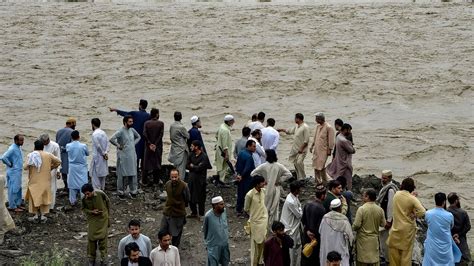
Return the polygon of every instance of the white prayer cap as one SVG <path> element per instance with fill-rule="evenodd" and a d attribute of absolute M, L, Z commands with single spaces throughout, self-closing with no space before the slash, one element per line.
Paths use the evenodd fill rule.
<path fill-rule="evenodd" d="M 342 203 L 340 199 L 336 199 L 332 200 L 330 204 L 330 208 L 333 209 L 340 207 Z"/>
<path fill-rule="evenodd" d="M 224 118 L 224 121 L 228 122 L 226 121 L 230 121 L 234 120 L 234 117 L 233 116 L 229 114 L 230 115 L 226 115 Z"/>
<path fill-rule="evenodd" d="M 216 204 L 222 202 L 223 202 L 223 198 L 221 196 L 217 196 L 213 198 L 212 199 L 212 204 Z"/>
<path fill-rule="evenodd" d="M 324 118 L 325 118 L 325 117 L 324 113 L 320 112 L 318 112 L 314 114 L 316 116 L 314 117 Z"/>
<path fill-rule="evenodd" d="M 392 175 L 392 171 L 390 170 L 383 170 L 382 172 L 382 176 L 389 177 L 393 176 Z"/>
<path fill-rule="evenodd" d="M 195 115 L 193 116 L 192 116 L 190 120 L 192 124 L 193 124 L 199 121 L 199 117 Z"/>

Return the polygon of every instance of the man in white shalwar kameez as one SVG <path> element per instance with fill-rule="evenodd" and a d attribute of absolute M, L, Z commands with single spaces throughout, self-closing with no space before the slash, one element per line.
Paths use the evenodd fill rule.
<path fill-rule="evenodd" d="M 93 131 L 92 136 L 92 158 L 89 172 L 92 178 L 92 184 L 94 189 L 105 190 L 105 181 L 106 177 L 109 173 L 107 160 L 108 160 L 109 145 L 109 141 L 107 136 L 105 132 L 100 128 L 101 122 L 98 118 L 93 118 L 91 121 Z"/>
<path fill-rule="evenodd" d="M 59 145 L 55 142 L 50 140 L 50 138 L 48 134 L 44 134 L 40 135 L 39 140 L 43 142 L 44 146 L 43 150 L 44 152 L 48 152 L 52 154 L 57 158 L 61 158 L 61 153 Z M 57 184 L 57 179 L 61 177 L 59 176 L 58 175 L 58 169 L 56 168 L 52 170 L 51 171 L 51 193 L 52 195 L 50 209 L 54 211 L 55 207 L 56 200 Z"/>
<path fill-rule="evenodd" d="M 326 261 L 322 258 L 326 258 L 328 253 L 332 251 L 338 252 L 342 257 L 342 266 L 349 266 L 349 257 L 350 259 L 349 247 L 354 239 L 352 228 L 346 216 L 341 213 L 342 209 L 342 203 L 340 199 L 335 199 L 331 201 L 331 211 L 323 217 L 319 230 L 321 237 L 320 250 L 321 266 L 326 266 Z"/>
<path fill-rule="evenodd" d="M 265 205 L 268 211 L 268 229 L 271 230 L 271 226 L 274 221 L 279 221 L 279 208 L 281 189 L 281 183 L 292 177 L 291 172 L 283 165 L 277 162 L 277 156 L 275 150 L 266 150 L 267 162 L 260 165 L 255 169 L 251 172 L 251 176 L 263 176 L 266 181 Z"/>
<path fill-rule="evenodd" d="M 280 221 L 284 224 L 285 228 L 285 233 L 293 239 L 294 245 L 290 250 L 290 254 L 291 266 L 301 266 L 301 253 L 302 241 L 301 243 L 302 226 L 301 221 L 303 213 L 301 202 L 299 200 L 298 195 L 300 194 L 302 185 L 299 181 L 295 181 L 290 184 L 290 192 L 287 196 L 282 209 L 282 212 Z"/>
<path fill-rule="evenodd" d="M 257 167 L 266 161 L 266 156 L 265 151 L 263 147 L 260 142 L 262 135 L 261 130 L 259 129 L 255 129 L 255 130 L 251 132 L 251 136 L 247 139 L 250 140 L 252 140 L 256 142 L 256 152 L 253 153 L 252 156 L 254 160 L 255 167 Z"/>

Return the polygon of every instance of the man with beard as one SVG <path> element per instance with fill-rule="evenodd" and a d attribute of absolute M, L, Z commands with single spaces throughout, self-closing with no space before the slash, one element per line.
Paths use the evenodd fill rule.
<path fill-rule="evenodd" d="M 347 182 L 347 189 L 352 191 L 352 174 L 353 170 L 352 163 L 352 156 L 355 152 L 352 142 L 348 138 L 351 134 L 352 127 L 348 124 L 344 124 L 341 130 L 341 134 L 338 135 L 336 139 L 336 146 L 337 152 L 333 160 L 327 167 L 327 174 L 334 179 L 340 176 L 345 177 Z"/>
<path fill-rule="evenodd" d="M 319 229 L 321 221 L 326 212 L 323 202 L 326 197 L 326 187 L 322 185 L 316 186 L 315 196 L 314 200 L 305 205 L 303 211 L 302 220 L 302 224 L 304 228 L 302 236 L 302 244 L 303 248 L 306 244 L 316 243 L 316 246 L 313 246 L 314 249 L 312 253 L 309 257 L 302 256 L 301 261 L 301 266 L 315 266 L 320 265 L 320 261 L 325 261 L 324 257 L 320 258 L 319 255 L 321 238 L 320 237 Z"/>
<path fill-rule="evenodd" d="M 144 125 L 143 136 L 145 140 L 145 150 L 142 173 L 142 184 L 149 184 L 148 176 L 151 171 L 153 175 L 153 182 L 155 183 L 159 182 L 159 175 L 162 163 L 163 143 L 164 127 L 164 123 L 159 120 L 159 109 L 152 108 L 150 112 L 150 120 L 146 121 Z"/>
<path fill-rule="evenodd" d="M 471 260 L 471 255 L 467 241 L 467 234 L 471 228 L 470 220 L 468 215 L 466 211 L 461 208 L 460 199 L 457 193 L 453 192 L 448 194 L 448 200 L 450 204 L 448 211 L 452 213 L 454 217 L 454 225 L 451 229 L 451 233 L 457 244 L 462 254 L 461 262 L 455 265 L 466 266 L 470 264 Z"/>
<path fill-rule="evenodd" d="M 105 190 L 105 180 L 107 175 L 109 174 L 107 160 L 108 162 L 109 143 L 108 138 L 105 132 L 100 128 L 101 122 L 99 118 L 93 118 L 91 121 L 92 131 L 93 129 L 92 138 L 92 157 L 90 169 L 90 173 L 93 185 L 95 189 Z"/>
<path fill-rule="evenodd" d="M 320 258 L 325 258 L 329 252 L 336 251 L 342 255 L 342 265 L 349 265 L 350 254 L 349 249 L 354 239 L 351 226 L 346 216 L 341 213 L 342 209 L 342 203 L 340 199 L 337 198 L 331 201 L 330 206 L 331 211 L 324 215 L 319 228 L 319 232 L 321 236 L 320 247 Z M 325 262 L 321 260 L 320 265 L 325 266 Z"/>
<path fill-rule="evenodd" d="M 125 192 L 128 185 L 131 198 L 136 198 L 138 193 L 137 186 L 137 161 L 135 149 L 135 145 L 140 141 L 140 135 L 136 130 L 132 128 L 134 121 L 131 116 L 125 116 L 123 119 L 124 126 L 115 133 L 109 140 L 111 144 L 117 147 L 117 185 L 118 195 L 120 199 L 126 199 Z"/>
<path fill-rule="evenodd" d="M 170 126 L 170 134 L 171 146 L 168 158 L 168 161 L 172 163 L 179 171 L 181 180 L 185 180 L 186 168 L 189 151 L 187 144 L 187 140 L 189 139 L 189 134 L 184 126 L 181 122 L 182 118 L 181 112 L 174 112 L 174 118 L 175 122 Z"/>
<path fill-rule="evenodd" d="M 191 196 L 190 201 L 190 206 L 192 213 L 187 217 L 192 218 L 198 218 L 204 216 L 206 195 L 207 174 L 207 170 L 212 168 L 206 153 L 202 151 L 202 145 L 199 140 L 194 140 L 191 145 L 191 150 L 192 152 L 189 156 L 187 161 L 188 163 L 187 167 L 189 171 L 189 180 L 188 184 Z"/>
<path fill-rule="evenodd" d="M 126 246 L 130 243 L 135 243 L 139 246 L 142 256 L 149 257 L 152 250 L 152 244 L 150 238 L 140 233 L 141 228 L 140 227 L 141 225 L 139 220 L 133 219 L 129 222 L 128 227 L 129 235 L 121 239 L 118 246 L 118 256 L 120 260 L 126 256 L 128 256 L 126 253 Z"/>
<path fill-rule="evenodd" d="M 189 138 L 187 142 L 188 144 L 189 149 L 190 147 L 192 142 L 195 140 L 199 141 L 202 145 L 202 151 L 207 154 L 207 152 L 204 143 L 201 133 L 199 129 L 202 127 L 200 118 L 197 116 L 192 116 L 190 120 L 191 122 L 192 127 L 188 132 L 189 134 Z"/>
<path fill-rule="evenodd" d="M 269 239 L 265 241 L 264 248 L 264 259 L 265 265 L 280 266 L 290 266 L 291 264 L 290 256 L 289 251 L 294 246 L 294 242 L 292 238 L 285 233 L 285 227 L 282 222 L 277 221 L 273 221 L 271 228 L 272 234 Z"/>
<path fill-rule="evenodd" d="M 325 117 L 323 113 L 319 112 L 315 114 L 315 119 L 317 124 L 313 141 L 313 143 L 311 146 L 310 151 L 313 155 L 313 160 L 312 165 L 314 169 L 316 184 L 322 183 L 327 185 L 326 162 L 328 157 L 331 156 L 331 152 L 334 147 L 335 132 L 333 128 L 325 121 Z"/>
<path fill-rule="evenodd" d="M 384 211 L 384 215 L 386 220 L 386 224 L 380 232 L 380 254 L 383 259 L 387 262 L 389 262 L 389 255 L 388 248 L 386 242 L 389 234 L 389 230 L 392 224 L 393 218 L 393 211 L 392 206 L 393 202 L 393 198 L 398 189 L 397 185 L 392 182 L 392 170 L 383 170 L 381 180 L 383 186 L 378 195 L 376 201 Z"/>
<path fill-rule="evenodd" d="M 167 231 L 171 233 L 173 246 L 179 247 L 180 242 L 184 226 L 186 222 L 186 208 L 188 205 L 190 197 L 189 189 L 186 183 L 179 178 L 179 169 L 172 169 L 170 172 L 170 179 L 165 185 L 165 190 L 167 193 L 167 197 L 163 213 L 163 217 L 161 221 L 161 230 Z"/>
<path fill-rule="evenodd" d="M 133 127 L 140 137 L 137 143 L 135 143 L 136 160 L 136 164 L 137 172 L 140 165 L 140 160 L 143 159 L 144 153 L 144 146 L 143 133 L 144 123 L 150 119 L 150 115 L 146 111 L 148 104 L 147 100 L 140 99 L 138 109 L 138 111 L 125 111 L 119 110 L 115 108 L 109 108 L 110 112 L 115 112 L 122 117 L 131 116 L 134 122 Z"/>
<path fill-rule="evenodd" d="M 140 256 L 141 251 L 140 248 L 137 243 L 133 242 L 127 244 L 124 248 L 126 256 L 127 257 L 125 257 L 121 259 L 121 266 L 152 266 L 152 262 L 151 261 L 148 257 Z"/>
<path fill-rule="evenodd" d="M 326 212 L 330 212 L 331 211 L 330 206 L 331 201 L 337 198 L 341 200 L 342 204 L 341 209 L 341 213 L 345 215 L 347 214 L 348 206 L 346 199 L 342 194 L 343 188 L 342 189 L 342 184 L 337 180 L 331 180 L 328 184 L 328 190 L 327 195 L 323 203 L 324 206 L 326 210 Z"/>
<path fill-rule="evenodd" d="M 204 238 L 208 255 L 207 266 L 217 266 L 219 265 L 226 266 L 230 263 L 230 254 L 228 241 L 229 237 L 227 218 L 227 214 L 222 196 L 218 196 L 213 198 L 212 199 L 212 209 L 207 212 L 204 219 L 203 228 Z"/>
<path fill-rule="evenodd" d="M 69 163 L 66 149 L 66 145 L 72 141 L 71 137 L 71 133 L 75 130 L 76 126 L 76 118 L 69 118 L 66 122 L 66 126 L 63 128 L 57 131 L 56 136 L 56 142 L 59 146 L 61 151 L 61 166 L 60 170 L 64 184 L 64 190 L 67 195 L 69 191 L 67 180 L 67 177 L 69 168 L 68 167 Z"/>
<path fill-rule="evenodd" d="M 8 190 L 8 198 L 9 204 L 8 209 L 17 212 L 22 212 L 25 210 L 21 207 L 22 201 L 22 180 L 23 158 L 23 154 L 21 148 L 24 142 L 24 136 L 19 134 L 14 136 L 14 142 L 5 153 L 1 157 L 2 162 L 6 165 L 6 178 Z M 3 189 L 3 185 L 1 188 L 0 189 Z"/>

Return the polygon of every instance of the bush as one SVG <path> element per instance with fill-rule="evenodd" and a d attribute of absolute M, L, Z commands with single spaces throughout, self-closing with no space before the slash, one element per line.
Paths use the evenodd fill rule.
<path fill-rule="evenodd" d="M 56 245 L 49 251 L 40 253 L 41 252 L 32 252 L 31 256 L 23 257 L 20 261 L 20 266 L 40 266 L 44 265 L 55 266 L 74 265 L 78 265 L 78 263 L 71 263 L 69 255 L 67 254 L 65 250 L 61 249 Z"/>

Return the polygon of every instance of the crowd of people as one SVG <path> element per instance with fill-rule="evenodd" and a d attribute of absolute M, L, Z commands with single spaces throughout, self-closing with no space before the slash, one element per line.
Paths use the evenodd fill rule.
<path fill-rule="evenodd" d="M 399 188 L 392 180 L 392 171 L 384 170 L 381 175 L 382 189 L 378 192 L 373 189 L 366 189 L 362 196 L 364 204 L 356 210 L 355 219 L 351 210 L 352 194 L 352 156 L 355 152 L 351 125 L 337 119 L 333 127 L 327 122 L 323 113 L 315 113 L 315 135 L 310 137 L 310 129 L 300 112 L 295 115 L 295 125 L 288 129 L 277 129 L 275 118 L 265 119 L 265 113 L 259 112 L 242 129 L 242 137 L 233 142 L 231 131 L 236 121 L 232 115 L 225 115 L 222 124 L 217 128 L 214 164 L 217 174 L 212 181 L 216 186 L 226 188 L 237 185 L 235 216 L 248 220 L 243 229 L 250 237 L 250 265 L 383 265 L 411 265 L 417 219 L 424 218 L 428 225 L 423 265 L 469 265 L 470 257 L 466 236 L 470 228 L 470 219 L 460 204 L 460 197 L 455 193 L 437 193 L 434 198 L 436 207 L 427 212 L 418 199 L 413 177 L 404 178 Z M 8 211 L 20 213 L 26 210 L 22 198 L 22 170 L 28 171 L 28 183 L 25 199 L 32 222 L 46 222 L 48 212 L 54 212 L 57 189 L 56 179 L 62 178 L 65 187 L 62 193 L 68 194 L 70 206 L 80 205 L 88 224 L 88 238 L 87 253 L 90 265 L 95 265 L 98 257 L 101 264 L 105 264 L 111 203 L 105 190 L 105 178 L 109 174 L 108 160 L 111 144 L 117 148 L 117 198 L 122 199 L 137 199 L 139 187 L 161 182 L 164 124 L 159 118 L 159 110 L 154 108 L 148 113 L 146 100 L 139 100 L 139 110 L 130 112 L 109 108 L 123 118 L 123 125 L 109 138 L 101 128 L 100 118 L 92 118 L 92 158 L 88 169 L 89 148 L 83 143 L 74 118 L 68 119 L 64 128 L 57 131 L 55 143 L 47 134 L 42 134 L 34 143 L 34 150 L 23 159 L 24 136 L 19 134 L 14 137 L 14 142 L 0 159 L 6 166 L 6 186 L 8 190 L 8 209 L 3 203 L 3 189 L 0 190 L 0 244 L 6 232 L 15 226 Z M 206 192 L 208 170 L 212 167 L 200 130 L 201 122 L 198 116 L 190 117 L 191 128 L 186 130 L 181 112 L 174 112 L 174 122 L 169 128 L 171 144 L 168 160 L 174 166 L 163 186 L 166 196 L 158 237 L 159 245 L 153 249 L 151 239 L 140 232 L 140 219 L 132 219 L 128 225 L 129 235 L 120 240 L 117 254 L 121 265 L 181 265 L 179 248 L 187 218 L 202 221 L 202 230 L 207 256 L 207 265 L 228 265 L 230 261 L 228 214 L 223 197 L 217 196 L 210 200 L 212 208 L 206 211 Z M 285 165 L 278 162 L 278 149 L 281 131 L 294 136 L 288 159 L 294 165 L 295 177 Z M 308 187 L 304 161 L 309 151 L 312 156 L 315 186 Z M 314 199 L 303 205 L 299 197 L 303 188 L 314 191 Z M 285 194 L 283 183 L 289 184 L 289 190 L 281 208 L 280 200 Z"/>

